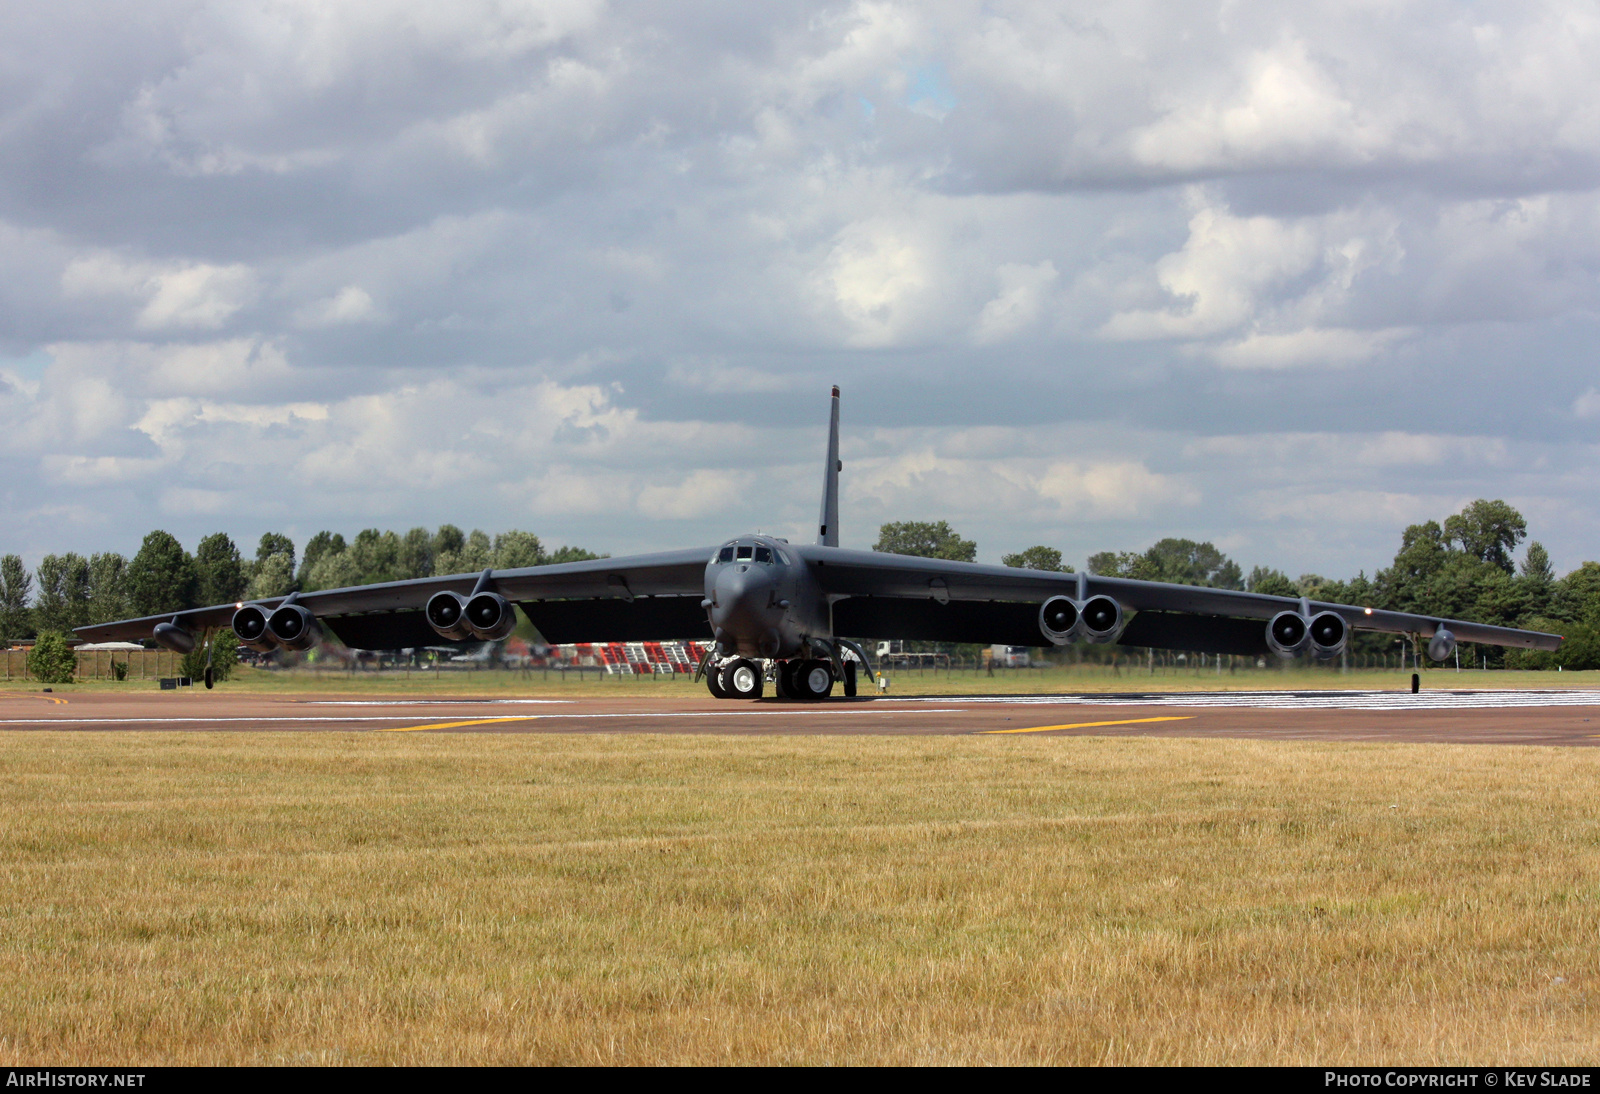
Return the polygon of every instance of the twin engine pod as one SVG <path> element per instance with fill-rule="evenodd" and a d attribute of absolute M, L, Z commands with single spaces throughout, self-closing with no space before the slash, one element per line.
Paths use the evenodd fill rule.
<path fill-rule="evenodd" d="M 1052 597 L 1041 606 L 1038 624 L 1045 637 L 1054 645 L 1066 645 L 1079 639 L 1094 643 L 1105 643 L 1114 641 L 1121 629 L 1123 616 L 1120 604 L 1110 596 L 1096 595 L 1081 603 L 1064 596 Z"/>
<path fill-rule="evenodd" d="M 510 635 L 516 624 L 515 607 L 498 594 L 485 591 L 466 597 L 452 591 L 441 591 L 430 598 L 425 609 L 425 616 L 430 627 L 445 640 L 458 641 L 474 638 L 483 641 L 497 641 Z"/>
<path fill-rule="evenodd" d="M 1338 656 L 1344 650 L 1349 638 L 1349 626 L 1336 612 L 1326 611 L 1317 614 L 1308 619 L 1295 611 L 1282 611 L 1272 618 L 1267 626 L 1266 641 L 1271 650 L 1282 658 L 1292 658 L 1308 650 L 1318 660 L 1328 660 Z"/>
<path fill-rule="evenodd" d="M 246 604 L 234 613 L 230 626 L 241 644 L 255 651 L 265 653 L 277 648 L 301 651 L 308 649 L 317 642 L 320 635 L 320 627 L 315 618 L 308 610 L 298 604 L 286 603 L 269 613 L 262 605 Z"/>

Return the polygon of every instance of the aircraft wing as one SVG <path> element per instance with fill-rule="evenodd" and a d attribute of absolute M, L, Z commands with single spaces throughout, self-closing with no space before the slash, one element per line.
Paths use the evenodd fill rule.
<path fill-rule="evenodd" d="M 705 632 L 708 626 L 702 606 L 705 566 L 717 548 L 703 548 L 498 571 L 493 572 L 491 589 L 521 607 L 549 643 L 684 638 Z M 437 644 L 441 639 L 427 624 L 422 611 L 429 598 L 440 590 L 470 594 L 480 575 L 459 574 L 303 593 L 295 601 L 353 649 L 393 649 Z M 149 639 L 157 623 L 174 622 L 194 634 L 227 627 L 238 604 L 225 604 L 77 628 L 74 633 L 87 642 Z M 271 610 L 287 598 L 275 597 L 251 601 Z"/>
<path fill-rule="evenodd" d="M 1052 596 L 1063 595 L 1081 601 L 1101 594 L 1112 598 L 1132 616 L 1116 641 L 1125 645 L 1253 655 L 1267 652 L 1264 623 L 1282 611 L 1335 612 L 1353 629 L 1430 637 L 1446 629 L 1459 641 L 1548 650 L 1559 648 L 1561 636 L 1393 611 L 1237 591 L 1082 574 L 1056 573 L 863 551 L 800 549 L 833 603 L 834 632 L 847 636 L 1039 646 L 1046 642 L 1039 625 L 1039 607 Z"/>

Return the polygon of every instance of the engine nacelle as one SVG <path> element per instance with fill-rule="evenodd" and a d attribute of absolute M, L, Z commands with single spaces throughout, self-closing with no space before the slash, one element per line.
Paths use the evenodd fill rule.
<path fill-rule="evenodd" d="M 1270 649 L 1279 656 L 1286 659 L 1294 657 L 1306 649 L 1311 638 L 1308 622 L 1302 615 L 1293 611 L 1283 611 L 1274 616 L 1269 622 L 1266 632 L 1266 642 Z"/>
<path fill-rule="evenodd" d="M 1107 643 L 1115 641 L 1121 631 L 1123 623 L 1123 613 L 1119 602 L 1109 596 L 1097 595 L 1084 602 L 1080 608 L 1081 632 L 1085 640 L 1092 643 Z"/>
<path fill-rule="evenodd" d="M 429 625 L 440 637 L 450 641 L 462 641 L 470 637 L 472 633 L 466 617 L 467 598 L 451 591 L 442 591 L 430 597 L 425 609 L 425 616 Z"/>
<path fill-rule="evenodd" d="M 192 651 L 196 644 L 196 636 L 171 622 L 155 624 L 153 631 L 153 639 L 159 645 L 176 653 L 186 654 Z"/>
<path fill-rule="evenodd" d="M 1346 621 L 1335 612 L 1325 611 L 1314 616 L 1309 623 L 1310 648 L 1314 657 L 1321 660 L 1329 660 L 1338 656 L 1343 652 L 1348 641 L 1350 631 Z"/>
<path fill-rule="evenodd" d="M 302 651 L 308 649 L 317 642 L 320 635 L 320 628 L 314 616 L 306 609 L 297 604 L 284 604 L 277 609 L 268 617 L 266 634 L 277 644 L 289 650 Z"/>
<path fill-rule="evenodd" d="M 475 594 L 466 604 L 464 617 L 473 636 L 483 641 L 496 641 L 509 636 L 516 624 L 515 607 L 499 594 L 485 591 Z"/>
<path fill-rule="evenodd" d="M 1456 649 L 1456 639 L 1452 632 L 1441 627 L 1430 640 L 1427 649 L 1428 656 L 1435 661 L 1441 662 L 1449 659 Z"/>
<path fill-rule="evenodd" d="M 261 605 L 247 604 L 238 609 L 233 615 L 230 627 L 241 645 L 260 653 L 267 653 L 277 648 L 268 630 L 268 613 Z"/>
<path fill-rule="evenodd" d="M 1039 627 L 1046 638 L 1054 645 L 1068 645 L 1075 639 L 1080 620 L 1080 613 L 1077 605 L 1070 599 L 1064 596 L 1056 596 L 1046 601 L 1041 607 L 1039 615 Z"/>

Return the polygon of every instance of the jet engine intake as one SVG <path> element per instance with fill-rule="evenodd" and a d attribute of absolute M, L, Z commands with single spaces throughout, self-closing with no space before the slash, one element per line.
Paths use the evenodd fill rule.
<path fill-rule="evenodd" d="M 1082 604 L 1080 611 L 1083 638 L 1092 643 L 1106 643 L 1115 641 L 1122 628 L 1123 612 L 1119 602 L 1107 595 L 1098 595 L 1090 598 Z"/>
<path fill-rule="evenodd" d="M 267 634 L 279 645 L 289 650 L 303 651 L 315 644 L 320 636 L 320 628 L 314 616 L 306 609 L 297 604 L 286 604 L 281 606 L 267 618 Z"/>
<path fill-rule="evenodd" d="M 1309 623 L 1310 647 L 1315 658 L 1322 660 L 1329 660 L 1338 656 L 1343 652 L 1349 637 L 1349 627 L 1343 618 L 1333 611 L 1325 611 L 1313 616 Z"/>
<path fill-rule="evenodd" d="M 492 592 L 479 592 L 466 602 L 464 617 L 472 635 L 481 641 L 496 641 L 507 637 L 516 625 L 515 607 L 500 595 Z"/>
<path fill-rule="evenodd" d="M 1452 632 L 1441 627 L 1429 641 L 1427 649 L 1428 656 L 1435 661 L 1441 662 L 1449 659 L 1456 649 L 1456 639 Z"/>
<path fill-rule="evenodd" d="M 230 627 L 241 644 L 259 653 L 269 653 L 277 647 L 268 630 L 268 613 L 262 606 L 254 604 L 246 604 L 235 612 L 230 623 Z"/>
<path fill-rule="evenodd" d="M 1270 649 L 1279 656 L 1286 659 L 1296 656 L 1306 648 L 1311 638 L 1308 622 L 1302 615 L 1293 611 L 1283 611 L 1274 616 L 1269 622 L 1266 633 L 1266 640 Z"/>
<path fill-rule="evenodd" d="M 1076 603 L 1064 596 L 1057 596 L 1049 599 L 1041 607 L 1039 615 L 1039 626 L 1045 637 L 1054 645 L 1066 645 L 1074 641 L 1080 620 L 1080 613 Z"/>
<path fill-rule="evenodd" d="M 463 641 L 473 634 L 466 615 L 467 599 L 459 594 L 451 591 L 441 591 L 430 598 L 425 608 L 425 616 L 429 625 L 441 638 L 451 641 Z"/>
<path fill-rule="evenodd" d="M 165 622 L 154 625 L 153 638 L 158 645 L 178 653 L 187 654 L 195 648 L 196 639 L 193 634 L 172 622 Z"/>

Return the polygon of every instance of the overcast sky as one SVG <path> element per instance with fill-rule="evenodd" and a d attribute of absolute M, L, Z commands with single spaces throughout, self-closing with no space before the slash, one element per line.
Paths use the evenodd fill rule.
<path fill-rule="evenodd" d="M 986 560 L 1041 542 L 1079 563 L 1097 549 L 1141 549 L 1165 534 L 1212 540 L 1241 562 L 1344 577 L 1388 563 L 1407 523 L 1442 518 L 1478 496 L 1510 500 L 1564 571 L 1600 554 L 1595 506 L 1600 420 L 1600 11 L 1582 2 L 1097 3 L 622 3 L 517 0 L 0 3 L 0 552 L 131 551 L 156 526 L 185 542 L 225 529 L 251 553 L 260 533 L 438 525 L 524 530 L 609 553 L 711 544 L 745 529 L 814 538 L 829 385 L 844 389 L 843 544 L 868 547 L 884 520 L 949 519 Z"/>

